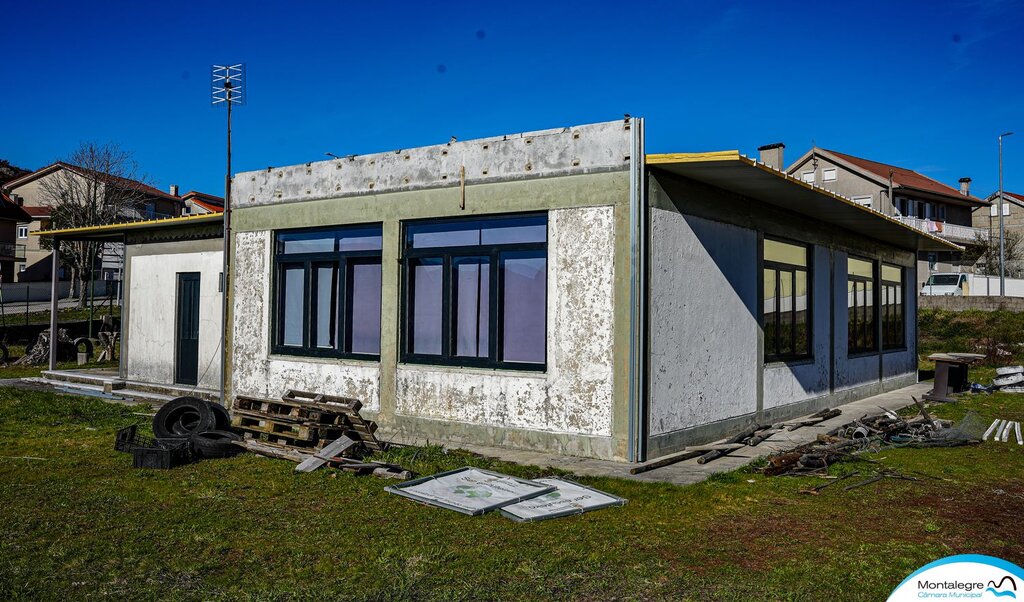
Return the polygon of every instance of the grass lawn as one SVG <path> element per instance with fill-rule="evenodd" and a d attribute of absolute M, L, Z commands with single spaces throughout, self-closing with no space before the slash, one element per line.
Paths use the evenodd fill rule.
<path fill-rule="evenodd" d="M 50 314 L 49 310 L 24 313 L 13 313 L 9 311 L 6 316 L 7 323 L 11 325 L 34 324 L 50 324 Z M 87 306 L 85 309 L 72 308 L 59 309 L 58 318 L 59 322 L 71 322 L 89 320 L 90 312 Z M 113 310 L 108 306 L 101 306 L 97 303 L 92 316 L 94 320 L 100 320 L 102 316 L 111 315 L 115 317 L 120 317 L 121 310 L 120 306 L 114 305 Z M 12 302 L 7 305 L 18 305 Z"/>
<path fill-rule="evenodd" d="M 92 598 L 194 600 L 228 599 L 473 600 L 765 599 L 770 600 L 882 600 L 909 572 L 934 559 L 956 553 L 987 553 L 1024 565 L 1024 541 L 1019 522 L 1024 513 L 1024 447 L 1003 443 L 950 449 L 892 449 L 870 457 L 879 463 L 857 462 L 833 466 L 834 475 L 859 469 L 864 475 L 883 468 L 933 475 L 918 482 L 887 480 L 846 492 L 836 485 L 813 497 L 798 492 L 823 480 L 815 478 L 764 477 L 750 470 L 735 471 L 689 487 L 585 477 L 580 481 L 630 499 L 627 506 L 537 524 L 518 524 L 496 515 L 472 517 L 424 506 L 382 491 L 387 481 L 328 470 L 298 475 L 289 462 L 248 455 L 161 471 L 132 470 L 130 457 L 112 450 L 115 429 L 142 419 L 131 408 L 88 398 L 0 388 L 0 498 L 4 527 L 0 543 L 0 596 L 3 600 Z M 423 475 L 471 464 L 530 478 L 551 472 L 540 468 L 511 465 L 437 448 L 407 448 L 386 456 Z M 935 415 L 957 417 L 970 407 L 985 416 L 1024 420 L 1024 395 L 966 397 L 962 404 L 934 407 Z"/>

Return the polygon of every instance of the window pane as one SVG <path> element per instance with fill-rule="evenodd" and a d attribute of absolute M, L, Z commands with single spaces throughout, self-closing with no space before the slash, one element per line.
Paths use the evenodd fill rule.
<path fill-rule="evenodd" d="M 373 227 L 355 228 L 348 228 L 338 231 L 338 246 L 337 250 L 342 252 L 353 251 L 380 251 L 382 248 L 382 230 L 380 226 L 371 226 Z"/>
<path fill-rule="evenodd" d="M 382 246 L 381 226 L 366 226 L 364 227 L 347 227 L 331 229 L 319 229 L 302 231 L 284 232 L 278 234 L 278 252 L 287 254 L 306 253 L 329 253 L 339 251 L 381 250 Z"/>
<path fill-rule="evenodd" d="M 864 287 L 863 300 L 864 298 L 864 321 L 865 327 L 864 342 L 865 346 L 863 350 L 867 351 L 876 349 L 876 328 L 875 321 L 873 283 L 869 282 L 862 283 Z"/>
<path fill-rule="evenodd" d="M 334 232 L 315 231 L 311 232 L 298 232 L 282 233 L 278 235 L 279 245 L 279 253 L 293 254 L 298 253 L 333 252 L 335 248 L 335 236 Z"/>
<path fill-rule="evenodd" d="M 409 283 L 412 300 L 412 316 L 409 333 L 412 338 L 412 352 L 417 354 L 440 355 L 442 351 L 442 336 L 443 264 L 441 258 L 431 258 L 411 262 L 412 270 Z"/>
<path fill-rule="evenodd" d="M 797 271 L 795 274 L 795 323 L 794 325 L 796 342 L 794 352 L 801 355 L 809 353 L 809 330 L 807 273 L 802 271 Z"/>
<path fill-rule="evenodd" d="M 860 331 L 858 327 L 857 298 L 857 283 L 853 281 L 847 281 L 848 291 L 847 290 L 848 323 L 848 350 L 852 351 L 859 348 L 860 342 L 858 338 Z"/>
<path fill-rule="evenodd" d="M 805 267 L 807 266 L 807 247 L 796 245 L 764 238 L 764 260 Z"/>
<path fill-rule="evenodd" d="M 281 312 L 282 336 L 282 344 L 290 346 L 303 346 L 303 340 L 304 301 L 305 297 L 304 282 L 305 269 L 301 266 L 283 268 L 281 300 L 282 304 Z"/>
<path fill-rule="evenodd" d="M 793 282 L 793 272 L 785 271 L 779 271 L 779 296 L 780 308 L 778 332 L 779 336 L 779 350 L 781 355 L 789 355 L 793 353 L 793 305 L 794 301 Z"/>
<path fill-rule="evenodd" d="M 547 220 L 545 215 L 538 215 L 503 219 L 484 222 L 481 239 L 483 244 L 502 244 L 546 242 Z"/>
<path fill-rule="evenodd" d="M 848 276 L 857 276 L 867 278 L 873 278 L 873 268 L 871 262 L 853 258 L 848 258 Z"/>
<path fill-rule="evenodd" d="M 503 254 L 501 264 L 503 283 L 503 328 L 502 358 L 505 362 L 544 363 L 546 355 L 546 253 L 520 252 Z"/>
<path fill-rule="evenodd" d="M 479 220 L 473 220 L 443 223 L 425 223 L 408 225 L 406 229 L 407 244 L 413 248 L 429 248 L 527 243 L 541 243 L 546 241 L 547 215 L 533 215 Z"/>
<path fill-rule="evenodd" d="M 407 243 L 413 248 L 429 248 L 463 246 L 480 246 L 480 225 L 478 221 L 467 221 L 469 222 L 416 224 L 407 227 Z"/>
<path fill-rule="evenodd" d="M 777 341 L 776 272 L 774 269 L 764 269 L 763 273 L 764 283 L 763 313 L 764 317 L 764 332 L 765 342 L 764 344 L 766 356 L 772 356 L 777 355 Z"/>
<path fill-rule="evenodd" d="M 350 259 L 347 268 L 346 284 L 348 309 L 347 336 L 347 351 L 351 353 L 378 355 L 380 351 L 381 301 L 381 264 L 379 259 L 367 261 L 356 261 Z"/>
<path fill-rule="evenodd" d="M 337 301 L 337 267 L 333 264 L 316 264 L 314 268 L 315 312 L 315 335 L 314 346 L 321 348 L 335 348 L 336 318 L 338 312 Z"/>
<path fill-rule="evenodd" d="M 902 269 L 898 267 L 883 264 L 881 267 L 881 272 L 882 280 L 892 282 L 898 283 L 902 281 Z"/>
<path fill-rule="evenodd" d="M 456 355 L 466 357 L 489 357 L 489 323 L 490 259 L 486 257 L 470 257 L 454 259 L 455 303 L 455 327 Z"/>

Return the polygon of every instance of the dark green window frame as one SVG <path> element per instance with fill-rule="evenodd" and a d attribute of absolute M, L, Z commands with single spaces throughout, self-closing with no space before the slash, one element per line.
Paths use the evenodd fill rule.
<path fill-rule="evenodd" d="M 906 347 L 905 327 L 905 315 L 906 269 L 902 267 L 883 263 L 881 269 L 881 301 L 882 323 L 882 341 L 883 349 L 888 350 L 901 349 Z"/>
<path fill-rule="evenodd" d="M 764 352 L 765 362 L 806 360 L 813 356 L 813 315 L 812 246 L 780 238 L 764 237 L 761 250 L 762 264 L 761 268 L 762 276 L 761 327 L 764 333 Z M 778 243 L 802 249 L 804 253 L 803 266 L 797 261 L 785 261 L 773 259 L 770 254 L 764 251 Z M 801 281 L 805 290 L 802 311 L 798 292 Z"/>
<path fill-rule="evenodd" d="M 878 331 L 878 309 L 879 305 L 878 286 L 878 265 L 876 261 L 850 255 L 848 259 L 847 288 L 848 349 L 849 355 L 875 353 L 879 350 Z M 856 265 L 852 262 L 862 262 L 870 265 L 870 276 L 863 273 L 852 273 L 849 266 Z"/>
<path fill-rule="evenodd" d="M 381 224 L 365 224 L 283 230 L 274 233 L 272 297 L 273 301 L 271 352 L 275 354 L 346 359 L 380 360 L 380 330 L 373 351 L 361 351 L 353 345 L 354 319 L 355 272 L 359 267 L 376 266 L 380 271 L 382 250 L 379 243 L 373 248 L 357 250 L 339 250 L 340 242 L 347 236 L 357 236 L 363 238 L 382 238 Z M 297 279 L 292 283 L 301 288 L 299 341 L 286 342 L 286 312 L 296 311 L 287 305 L 288 277 L 291 272 Z M 331 250 L 320 249 L 308 252 L 288 252 L 285 245 L 297 238 L 326 236 L 335 235 L 335 248 Z M 318 318 L 326 318 L 327 344 L 318 344 Z M 319 281 L 326 271 L 332 280 L 327 288 L 321 289 Z M 330 301 L 323 308 L 319 293 L 329 293 Z M 379 320 L 379 302 L 381 291 L 377 288 L 377 319 Z"/>

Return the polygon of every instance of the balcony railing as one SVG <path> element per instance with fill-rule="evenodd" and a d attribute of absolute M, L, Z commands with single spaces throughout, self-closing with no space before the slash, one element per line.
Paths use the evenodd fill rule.
<path fill-rule="evenodd" d="M 957 243 L 970 243 L 976 241 L 979 236 L 983 239 L 987 239 L 989 234 L 987 229 L 917 218 L 901 216 L 897 216 L 896 219 L 914 228 Z"/>
<path fill-rule="evenodd" d="M 0 243 L 0 257 L 9 258 L 13 258 L 17 260 L 25 260 L 25 245 L 21 244 L 7 243 Z"/>

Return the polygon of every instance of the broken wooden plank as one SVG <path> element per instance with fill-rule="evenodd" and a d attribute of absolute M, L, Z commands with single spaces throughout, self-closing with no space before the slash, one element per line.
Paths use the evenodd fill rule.
<path fill-rule="evenodd" d="M 343 436 L 326 445 L 320 450 L 299 464 L 295 469 L 296 472 L 310 472 L 321 466 L 331 459 L 341 454 L 343 451 L 356 444 L 352 439 Z"/>

